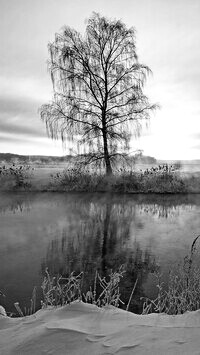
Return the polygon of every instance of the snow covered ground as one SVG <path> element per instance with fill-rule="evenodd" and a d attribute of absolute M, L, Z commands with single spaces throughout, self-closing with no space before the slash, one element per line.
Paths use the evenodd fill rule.
<path fill-rule="evenodd" d="M 63 354 L 74 355 L 98 355 L 102 354 L 106 355 L 111 354 L 123 355 L 128 354 L 151 354 L 155 355 L 170 354 L 185 354 L 189 355 L 200 354 L 200 311 L 188 312 L 182 315 L 175 316 L 171 316 L 163 314 L 137 315 L 111 306 L 104 308 L 97 308 L 95 305 L 85 304 L 81 302 L 75 302 L 70 305 L 58 308 L 44 309 L 39 311 L 33 315 L 22 318 L 11 318 L 0 315 L 0 354 L 3 355 L 13 354 L 18 355 L 29 355 L 52 354 L 59 355 Z"/>

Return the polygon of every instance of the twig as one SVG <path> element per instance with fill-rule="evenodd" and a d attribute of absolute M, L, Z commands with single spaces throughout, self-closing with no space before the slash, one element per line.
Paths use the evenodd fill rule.
<path fill-rule="evenodd" d="M 126 311 L 128 311 L 131 300 L 136 287 L 138 280 L 138 278 L 137 278 L 134 285 L 130 296 L 129 299 L 126 309 Z"/>

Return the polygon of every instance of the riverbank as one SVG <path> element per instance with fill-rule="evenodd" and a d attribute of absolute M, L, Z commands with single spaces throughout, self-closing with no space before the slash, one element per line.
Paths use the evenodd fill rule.
<path fill-rule="evenodd" d="M 83 355 L 94 354 L 111 354 L 124 355 L 143 354 L 147 355 L 158 354 L 172 355 L 177 354 L 199 354 L 199 348 L 200 311 L 188 312 L 182 315 L 172 316 L 161 314 L 137 315 L 111 306 L 103 308 L 99 308 L 95 305 L 85 304 L 81 302 L 76 302 L 63 307 L 43 309 L 30 316 L 21 318 L 12 318 L 0 316 L 0 354 L 4 355 L 25 354 L 35 355 L 48 353 L 54 355 L 62 355 L 66 354 L 75 355 L 79 354 Z"/>
<path fill-rule="evenodd" d="M 6 167 L 6 171 L 0 175 L 0 191 L 32 191 L 43 192 L 41 191 L 69 192 L 73 191 L 78 192 L 102 192 L 125 193 L 200 193 L 200 172 L 191 172 L 174 171 L 167 167 L 161 169 L 155 168 L 138 171 L 139 170 L 131 171 L 122 170 L 116 171 L 112 176 L 107 176 L 103 174 L 80 169 L 76 168 L 64 169 L 62 165 L 58 166 L 29 166 L 28 170 L 25 166 L 16 166 Z"/>

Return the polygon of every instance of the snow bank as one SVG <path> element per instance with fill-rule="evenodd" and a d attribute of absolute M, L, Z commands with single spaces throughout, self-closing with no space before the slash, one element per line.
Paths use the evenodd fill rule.
<path fill-rule="evenodd" d="M 120 355 L 131 354 L 149 354 L 153 355 L 172 354 L 172 355 L 179 354 L 199 354 L 200 336 L 200 311 L 188 312 L 183 315 L 176 316 L 172 316 L 161 314 L 152 314 L 143 316 L 124 311 L 114 307 L 98 308 L 93 305 L 85 304 L 81 302 L 75 302 L 70 305 L 58 308 L 44 309 L 39 311 L 35 314 L 24 318 L 11 318 L 0 315 L 0 354 L 30 355 L 51 354 L 86 355 L 115 354 Z"/>

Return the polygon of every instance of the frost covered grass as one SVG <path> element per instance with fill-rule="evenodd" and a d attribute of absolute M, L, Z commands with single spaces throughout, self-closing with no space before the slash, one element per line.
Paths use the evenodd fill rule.
<path fill-rule="evenodd" d="M 111 305 L 124 308 L 128 311 L 131 298 L 134 297 L 134 292 L 137 285 L 137 279 L 134 285 L 126 306 L 120 296 L 120 282 L 123 277 L 126 277 L 126 271 L 122 265 L 115 273 L 111 271 L 107 279 L 104 276 L 103 278 L 96 272 L 93 286 L 90 286 L 89 290 L 85 293 L 82 292 L 83 280 L 83 272 L 76 276 L 72 272 L 68 278 L 58 277 L 51 277 L 47 271 L 42 285 L 44 300 L 42 307 L 64 305 L 72 302 L 78 300 L 88 303 L 94 304 L 99 307 Z M 194 239 L 192 244 L 190 254 L 185 257 L 182 263 L 169 272 L 169 277 L 168 284 L 163 283 L 160 273 L 154 273 L 157 283 L 158 292 L 156 299 L 143 298 L 143 310 L 142 314 L 157 313 L 165 313 L 171 315 L 183 314 L 187 311 L 195 311 L 200 309 L 200 267 L 196 265 L 195 259 L 195 255 L 197 248 L 197 242 L 200 237 L 200 235 Z"/>
<path fill-rule="evenodd" d="M 42 307 L 45 308 L 49 306 L 62 306 L 71 303 L 76 300 L 82 301 L 86 303 L 94 304 L 100 307 L 104 306 L 111 305 L 118 307 L 120 303 L 123 303 L 120 298 L 120 292 L 119 285 L 120 281 L 123 276 L 124 272 L 123 267 L 120 267 L 118 271 L 114 272 L 111 271 L 107 279 L 105 277 L 101 277 L 97 270 L 95 274 L 94 284 L 90 286 L 88 291 L 86 293 L 82 292 L 83 280 L 83 272 L 75 276 L 73 271 L 68 277 L 58 276 L 51 276 L 46 268 L 44 279 L 42 285 L 43 296 Z M 100 290 L 97 294 L 97 287 Z"/>
<path fill-rule="evenodd" d="M 167 287 L 161 279 L 161 275 L 159 273 L 155 273 L 155 277 L 157 281 L 157 286 L 158 292 L 157 297 L 153 300 L 148 298 L 144 299 L 143 308 L 143 314 L 153 313 L 151 312 L 165 313 L 171 315 L 183 314 L 187 311 L 195 311 L 200 309 L 200 267 L 196 265 L 194 258 L 196 250 L 196 244 L 200 236 L 199 234 L 194 240 L 192 244 L 191 249 L 190 255 L 185 257 L 182 264 L 180 264 L 174 269 L 170 271 L 168 285 Z"/>
<path fill-rule="evenodd" d="M 77 275 L 73 272 L 67 277 L 59 275 L 54 276 L 49 274 L 48 269 L 45 270 L 45 275 L 41 286 L 42 290 L 43 298 L 41 302 L 41 308 L 55 307 L 67 305 L 75 301 L 81 301 L 101 307 L 111 305 L 117 307 L 121 304 L 124 304 L 120 297 L 120 282 L 125 273 L 125 269 L 122 265 L 116 272 L 111 271 L 107 277 L 102 277 L 96 270 L 94 281 L 93 283 L 86 292 L 83 291 L 84 273 L 82 272 Z M 34 287 L 29 307 L 22 310 L 18 302 L 14 303 L 18 316 L 23 317 L 29 315 L 34 314 L 36 310 L 36 287 Z M 136 285 L 135 284 L 126 308 L 127 310 Z"/>
<path fill-rule="evenodd" d="M 135 290 L 137 286 L 138 278 L 134 284 L 127 304 L 121 298 L 121 279 L 126 277 L 126 271 L 123 265 L 116 271 L 111 270 L 107 277 L 103 277 L 96 271 L 93 283 L 85 292 L 84 277 L 83 271 L 77 275 L 73 272 L 67 276 L 57 275 L 51 275 L 46 268 L 43 281 L 41 286 L 42 290 L 43 298 L 41 302 L 41 308 L 64 306 L 75 301 L 80 301 L 102 307 L 111 305 L 122 308 L 128 311 L 131 300 L 134 295 Z M 175 315 L 182 314 L 188 311 L 195 311 L 200 309 L 200 268 L 196 262 L 197 241 L 200 239 L 200 234 L 193 241 L 189 255 L 185 256 L 183 262 L 170 271 L 167 285 L 162 280 L 162 275 L 157 272 L 154 275 L 157 282 L 156 286 L 158 291 L 155 299 L 145 298 L 141 298 L 143 302 L 143 309 L 142 314 L 157 313 L 165 313 L 171 315 Z M 14 304 L 19 316 L 22 317 L 36 313 L 36 288 L 34 288 L 30 302 L 30 307 L 26 308 L 22 310 L 18 302 Z M 5 297 L 1 291 L 0 295 Z"/>
<path fill-rule="evenodd" d="M 36 287 L 34 287 L 32 293 L 32 295 L 30 301 L 30 305 L 29 307 L 25 307 L 23 311 L 22 310 L 19 304 L 19 302 L 15 302 L 14 305 L 18 314 L 18 315 L 22 317 L 31 315 L 35 313 L 36 311 Z"/>

